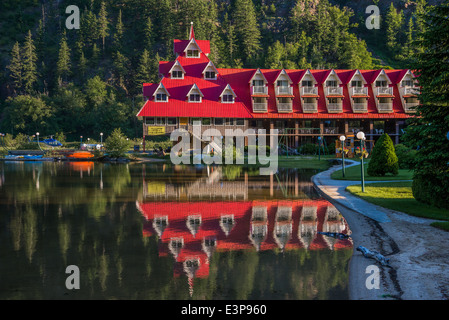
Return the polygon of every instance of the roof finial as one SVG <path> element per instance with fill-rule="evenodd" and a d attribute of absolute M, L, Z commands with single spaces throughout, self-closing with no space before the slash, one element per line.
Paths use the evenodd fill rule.
<path fill-rule="evenodd" d="M 194 34 L 193 23 L 192 21 L 191 23 L 191 27 L 189 39 L 190 40 L 193 38 L 195 38 Z"/>

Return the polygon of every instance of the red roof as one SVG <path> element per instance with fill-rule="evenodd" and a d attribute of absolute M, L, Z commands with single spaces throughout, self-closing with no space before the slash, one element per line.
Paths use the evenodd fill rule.
<path fill-rule="evenodd" d="M 402 80 L 409 70 L 384 70 L 393 88 L 393 113 L 378 113 L 376 106 L 372 84 L 383 70 L 358 70 L 367 83 L 368 94 L 368 113 L 353 113 L 350 102 L 351 96 L 348 89 L 348 85 L 357 70 L 310 70 L 317 83 L 318 93 L 318 113 L 303 113 L 300 99 L 299 84 L 307 70 L 285 70 L 292 82 L 293 92 L 293 113 L 278 113 L 276 104 L 275 83 L 282 70 L 278 69 L 259 69 L 267 81 L 268 89 L 268 95 L 260 94 L 251 95 L 250 81 L 258 69 L 244 69 L 218 68 L 217 80 L 205 80 L 202 72 L 210 60 L 207 55 L 210 51 L 210 43 L 206 40 L 196 40 L 192 26 L 191 35 L 191 40 L 174 40 L 174 47 L 177 57 L 174 62 L 163 61 L 159 62 L 159 72 L 162 77 L 161 82 L 169 93 L 169 102 L 155 102 L 153 96 L 158 84 L 143 84 L 143 94 L 147 101 L 139 112 L 137 116 L 158 117 L 215 117 L 248 118 L 353 118 L 361 119 L 366 118 L 407 118 L 411 116 L 404 112 L 397 84 Z M 326 105 L 323 83 L 333 71 L 337 75 L 343 88 L 343 95 L 337 95 L 343 98 L 343 113 L 328 113 Z M 268 97 L 268 113 L 252 113 L 252 96 Z M 187 94 L 194 83 L 195 83 L 204 95 L 201 103 L 188 103 Z M 202 51 L 199 58 L 186 58 L 184 51 L 189 42 L 194 40 Z M 221 103 L 220 96 L 223 89 L 229 84 L 237 96 L 234 103 Z M 169 72 L 175 61 L 179 63 L 185 71 L 184 79 L 171 79 Z"/>

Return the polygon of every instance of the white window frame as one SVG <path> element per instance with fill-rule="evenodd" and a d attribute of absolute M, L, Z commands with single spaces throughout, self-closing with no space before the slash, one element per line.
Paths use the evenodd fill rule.
<path fill-rule="evenodd" d="M 221 101 L 222 103 L 226 103 L 231 104 L 235 102 L 235 98 L 233 94 L 227 93 L 229 94 L 224 94 L 222 97 Z M 225 101 L 224 98 L 226 96 L 230 96 L 232 97 L 232 101 Z"/>
<path fill-rule="evenodd" d="M 205 71 L 204 78 L 207 80 L 216 80 L 217 78 L 217 74 L 215 70 L 211 70 L 213 71 Z M 212 72 L 214 73 L 214 77 L 209 77 L 207 76 L 209 72 L 210 73 Z"/>
<path fill-rule="evenodd" d="M 188 49 L 186 52 L 186 57 L 189 58 L 199 58 L 200 56 L 200 50 L 198 49 Z M 192 52 L 196 51 L 197 53 L 197 55 L 189 55 L 189 51 Z"/>
<path fill-rule="evenodd" d="M 166 125 L 169 126 L 176 126 L 178 123 L 178 119 L 175 117 L 167 117 L 166 120 Z M 170 124 L 168 121 L 169 118 L 171 118 L 175 119 L 175 123 L 174 124 Z"/>
<path fill-rule="evenodd" d="M 168 102 L 168 95 L 165 93 L 156 93 L 155 98 L 155 102 Z M 162 95 L 165 95 L 165 98 L 167 99 L 163 100 L 158 99 L 158 97 L 160 94 L 162 98 Z"/>
<path fill-rule="evenodd" d="M 234 121 L 235 125 L 238 126 L 245 126 L 245 119 L 243 118 L 235 118 Z M 243 124 L 240 124 L 236 123 L 240 120 L 244 121 L 243 122 Z"/>
<path fill-rule="evenodd" d="M 226 120 L 225 122 L 226 118 L 213 118 L 214 120 L 214 125 L 217 126 L 225 126 Z M 216 121 L 218 119 L 222 119 L 222 124 L 217 124 Z"/>
<path fill-rule="evenodd" d="M 173 70 L 171 74 L 171 79 L 184 79 L 184 72 L 181 70 Z M 175 71 L 176 73 L 180 72 L 181 73 L 181 77 L 175 77 L 174 75 Z"/>
<path fill-rule="evenodd" d="M 188 99 L 189 103 L 200 103 L 202 102 L 202 98 L 200 93 L 190 93 Z M 192 95 L 196 95 L 199 96 L 199 101 L 195 100 L 191 100 Z"/>

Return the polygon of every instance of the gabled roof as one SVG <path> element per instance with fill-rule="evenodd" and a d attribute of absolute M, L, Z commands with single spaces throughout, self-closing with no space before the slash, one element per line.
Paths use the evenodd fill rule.
<path fill-rule="evenodd" d="M 389 84 L 392 84 L 392 82 L 390 78 L 387 74 L 384 69 L 382 69 L 377 71 L 373 80 L 372 83 L 376 83 L 374 82 L 378 80 L 377 79 L 382 75 L 385 75 L 387 80 Z"/>
<path fill-rule="evenodd" d="M 161 81 L 155 90 L 153 94 L 154 97 L 159 89 L 163 89 L 166 92 L 167 96 L 171 97 L 170 96 L 170 95 L 168 91 L 163 84 L 162 81 Z"/>
<path fill-rule="evenodd" d="M 180 67 L 182 69 L 183 73 L 186 73 L 184 69 L 180 63 L 179 60 L 175 60 L 175 61 L 172 66 L 169 70 L 168 73 L 171 73 L 175 67 Z"/>
<path fill-rule="evenodd" d="M 194 83 L 191 88 L 188 92 L 186 96 L 188 97 L 192 92 L 193 90 L 197 90 L 202 98 L 203 96 L 204 98 L 204 95 L 195 83 Z"/>
<path fill-rule="evenodd" d="M 303 74 L 300 77 L 298 81 L 298 83 L 302 83 L 301 82 L 306 75 L 308 75 L 312 76 L 313 80 L 316 82 L 317 82 L 316 78 L 314 76 L 310 70 L 311 69 L 306 69 L 308 70 L 305 70 Z"/>
<path fill-rule="evenodd" d="M 227 87 L 225 87 L 220 95 L 220 97 L 222 97 L 224 93 L 228 90 L 230 90 L 235 98 L 237 96 L 234 91 L 228 83 L 226 86 Z"/>
<path fill-rule="evenodd" d="M 196 46 L 200 53 L 202 53 L 201 47 L 198 44 L 195 39 L 196 38 L 191 38 L 191 39 L 184 49 L 183 52 L 185 53 L 190 45 L 193 44 Z"/>
<path fill-rule="evenodd" d="M 205 67 L 202 72 L 203 75 L 205 73 L 207 68 L 212 67 L 217 75 L 218 73 L 218 71 L 215 66 L 212 62 L 213 61 L 209 61 L 209 62 Z"/>
<path fill-rule="evenodd" d="M 367 84 L 367 82 L 365 78 L 358 68 L 357 70 L 354 70 L 347 83 L 351 83 L 351 82 L 356 75 L 360 75 L 364 84 Z"/>
<path fill-rule="evenodd" d="M 294 82 L 292 80 L 286 71 L 284 70 L 286 69 L 281 69 L 283 70 L 280 70 L 274 82 L 272 83 L 276 84 L 278 80 L 281 75 L 285 75 L 287 78 L 290 84 Z"/>
<path fill-rule="evenodd" d="M 335 75 L 336 78 L 339 83 L 342 84 L 342 81 L 338 75 L 335 71 L 334 69 L 331 69 L 326 76 L 322 82 L 324 85 L 328 79 L 331 75 Z"/>
<path fill-rule="evenodd" d="M 179 54 L 183 53 L 185 49 L 188 45 L 190 42 L 190 40 L 181 40 L 175 39 L 174 42 L 174 50 L 175 54 Z M 206 40 L 196 40 L 195 38 L 195 41 L 199 47 L 201 51 L 207 55 L 210 53 L 210 41 Z"/>
<path fill-rule="evenodd" d="M 265 76 L 261 71 L 260 68 L 257 68 L 253 73 L 252 77 L 250 78 L 248 82 L 251 83 L 254 78 L 256 75 L 257 74 L 261 74 L 265 82 L 268 82 Z"/>

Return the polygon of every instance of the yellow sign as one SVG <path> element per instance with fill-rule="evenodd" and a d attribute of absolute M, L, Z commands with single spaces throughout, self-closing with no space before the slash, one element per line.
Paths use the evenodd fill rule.
<path fill-rule="evenodd" d="M 147 187 L 147 194 L 150 195 L 158 195 L 165 194 L 166 190 L 166 186 L 165 183 L 157 182 L 148 182 Z"/>
<path fill-rule="evenodd" d="M 180 125 L 188 125 L 188 118 L 184 117 L 180 117 L 182 118 L 179 118 L 179 121 Z"/>
<path fill-rule="evenodd" d="M 164 135 L 165 133 L 165 127 L 148 127 L 148 131 L 147 134 L 150 135 Z"/>

